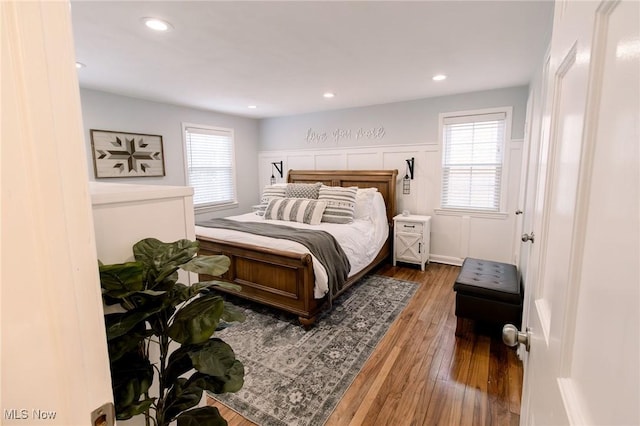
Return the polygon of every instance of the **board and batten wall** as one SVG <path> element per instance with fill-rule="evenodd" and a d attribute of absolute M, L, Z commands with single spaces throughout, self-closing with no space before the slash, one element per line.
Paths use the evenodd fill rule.
<path fill-rule="evenodd" d="M 239 214 L 250 210 L 250 206 L 256 203 L 257 168 L 258 134 L 258 119 L 243 117 L 123 96 L 84 88 L 80 89 L 82 107 L 84 131 L 86 140 L 88 172 L 89 180 L 116 183 L 180 186 L 186 185 L 184 150 L 183 146 L 182 123 L 189 123 L 233 129 L 234 133 L 236 166 L 237 206 L 211 213 L 198 214 L 198 219 L 204 219 Z M 96 179 L 94 174 L 91 147 L 90 129 L 162 135 L 165 166 L 165 177 L 108 178 Z"/>
<path fill-rule="evenodd" d="M 431 260 L 438 262 L 459 265 L 466 256 L 512 263 L 517 242 L 515 213 L 517 209 L 528 87 L 518 87 L 342 110 L 266 119 L 260 120 L 260 152 L 258 156 L 259 189 L 268 184 L 272 173 L 271 163 L 283 161 L 284 177 L 276 176 L 278 181 L 286 181 L 286 171 L 292 169 L 399 169 L 397 213 L 407 209 L 412 213 L 432 216 L 431 243 Z M 504 183 L 506 187 L 503 211 L 499 214 L 448 212 L 439 211 L 441 179 L 441 142 L 439 134 L 439 113 L 476 110 L 511 106 L 512 112 L 511 132 L 506 139 Z M 414 179 L 411 183 L 411 194 L 402 194 L 402 178 L 406 170 L 406 159 L 415 158 Z"/>

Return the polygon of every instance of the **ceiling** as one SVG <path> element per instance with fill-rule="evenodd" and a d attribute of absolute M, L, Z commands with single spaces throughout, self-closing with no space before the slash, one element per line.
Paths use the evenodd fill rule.
<path fill-rule="evenodd" d="M 553 2 L 549 1 L 428 1 L 420 2 L 318 1 L 283 2 L 215 1 L 71 1 L 76 59 L 87 66 L 77 71 L 81 87 L 134 97 L 257 118 L 280 116 L 401 101 L 528 84 L 543 57 L 552 27 Z M 151 32 L 141 22 L 142 17 L 156 17 L 170 22 L 174 28 L 164 33 Z M 432 81 L 432 75 L 444 73 L 449 77 L 441 82 Z M 323 92 L 335 92 L 335 98 L 324 99 Z"/>

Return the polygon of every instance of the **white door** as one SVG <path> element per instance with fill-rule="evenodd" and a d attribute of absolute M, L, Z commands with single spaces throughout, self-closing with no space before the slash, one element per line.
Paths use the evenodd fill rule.
<path fill-rule="evenodd" d="M 527 316 L 523 325 L 530 328 L 530 354 L 526 357 L 521 423 L 528 425 L 640 424 L 638 402 L 640 398 L 639 300 L 640 218 L 639 206 L 640 34 L 640 3 L 636 1 L 612 2 L 575 2 L 556 2 L 550 66 L 551 120 L 549 130 L 548 164 L 541 155 L 544 168 L 545 191 L 541 229 L 535 244 L 539 244 L 539 260 L 532 260 L 527 268 L 536 270 L 536 279 L 528 284 Z"/>
<path fill-rule="evenodd" d="M 515 222 L 514 243 L 514 253 L 512 262 L 518 266 L 521 262 L 521 256 L 528 257 L 528 247 L 520 244 L 521 235 L 525 232 L 525 217 L 523 214 L 526 209 L 526 200 L 529 189 L 529 184 L 528 176 L 530 175 L 531 159 L 531 151 L 534 147 L 532 143 L 532 126 L 533 124 L 532 117 L 534 109 L 537 105 L 535 98 L 535 90 L 530 88 L 526 109 L 525 129 L 524 140 L 522 151 L 520 185 L 518 193 L 518 198 L 517 207 L 514 213 L 516 218 Z"/>
<path fill-rule="evenodd" d="M 0 1 L 1 67 L 2 86 L 1 107 L 1 165 L 2 217 L 0 304 L 1 328 L 0 425 L 90 425 L 94 409 L 113 401 L 90 202 L 78 83 L 76 76 L 69 6 L 68 2 Z"/>

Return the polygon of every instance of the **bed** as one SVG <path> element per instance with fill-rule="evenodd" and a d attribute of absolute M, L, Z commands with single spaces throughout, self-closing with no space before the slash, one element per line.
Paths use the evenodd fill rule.
<path fill-rule="evenodd" d="M 321 183 L 328 186 L 341 187 L 376 188 L 384 202 L 382 215 L 386 217 L 385 237 L 377 251 L 366 265 L 358 265 L 357 272 L 350 274 L 341 289 L 335 292 L 319 292 L 316 283 L 317 262 L 314 256 L 304 250 L 274 248 L 275 244 L 247 242 L 240 238 L 220 237 L 217 232 L 201 226 L 196 226 L 196 237 L 199 242 L 201 254 L 222 254 L 228 256 L 231 262 L 229 270 L 222 276 L 223 280 L 240 286 L 242 291 L 221 290 L 229 293 L 297 315 L 302 325 L 308 328 L 314 324 L 318 313 L 336 297 L 381 263 L 389 258 L 392 252 L 391 244 L 393 219 L 396 207 L 396 186 L 397 170 L 356 170 L 352 171 L 300 170 L 289 170 L 287 183 Z M 200 276 L 201 280 L 212 279 L 207 276 Z"/>

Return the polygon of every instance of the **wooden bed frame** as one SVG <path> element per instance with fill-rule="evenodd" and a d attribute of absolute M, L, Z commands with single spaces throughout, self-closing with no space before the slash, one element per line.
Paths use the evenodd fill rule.
<path fill-rule="evenodd" d="M 228 256 L 232 262 L 228 271 L 221 279 L 242 286 L 242 292 L 223 291 L 297 315 L 303 326 L 310 327 L 315 323 L 316 316 L 327 301 L 327 296 L 321 299 L 314 298 L 314 273 L 310 254 L 303 254 L 246 244 L 220 240 L 201 236 L 197 236 L 200 246 L 200 255 L 220 254 Z M 303 183 L 321 182 L 330 186 L 356 186 L 360 188 L 376 187 L 385 200 L 389 230 L 389 237 L 372 263 L 350 278 L 336 297 L 371 270 L 390 257 L 392 252 L 393 220 L 396 208 L 396 186 L 397 170 L 356 170 L 352 171 L 298 170 L 289 170 L 288 175 L 288 182 Z M 213 279 L 212 277 L 202 276 L 201 280 Z"/>

